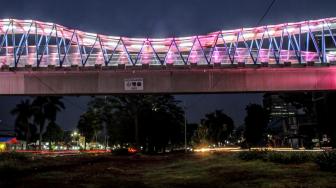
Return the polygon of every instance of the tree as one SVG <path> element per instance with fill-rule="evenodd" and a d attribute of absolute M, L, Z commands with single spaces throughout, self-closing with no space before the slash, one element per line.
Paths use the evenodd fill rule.
<path fill-rule="evenodd" d="M 216 145 L 220 145 L 226 141 L 232 132 L 234 128 L 234 123 L 232 119 L 221 111 L 220 110 L 216 110 L 215 112 L 207 114 L 206 115 L 205 119 L 202 120 L 202 124 L 208 129 L 208 138 L 209 142 Z"/>
<path fill-rule="evenodd" d="M 26 144 L 30 143 L 34 137 L 36 133 L 36 128 L 32 123 L 32 114 L 33 116 L 30 100 L 26 99 L 28 100 L 23 100 L 18 104 L 16 106 L 11 112 L 12 115 L 16 115 L 15 126 L 15 131 L 18 138 L 19 139 L 26 140 Z"/>
<path fill-rule="evenodd" d="M 142 95 L 133 95 L 131 96 L 120 96 L 111 99 L 111 103 L 109 104 L 112 104 L 114 109 L 117 110 L 121 110 L 127 113 L 122 113 L 128 116 L 132 121 L 133 119 L 134 131 L 135 146 L 139 148 L 140 143 L 139 132 L 139 117 L 140 111 L 144 109 L 146 104 L 146 100 L 144 96 Z"/>
<path fill-rule="evenodd" d="M 247 115 L 245 119 L 245 127 L 244 136 L 248 147 L 256 145 L 261 145 L 265 135 L 264 134 L 267 127 L 268 122 L 268 118 L 269 118 L 267 110 L 262 107 L 261 105 L 255 104 L 251 104 L 246 107 L 246 109 Z"/>
<path fill-rule="evenodd" d="M 103 120 L 110 138 L 110 143 L 123 145 L 132 143 L 137 147 L 142 146 L 145 151 L 152 152 L 164 151 L 168 143 L 176 144 L 182 141 L 183 135 L 184 114 L 182 108 L 178 104 L 174 97 L 170 95 L 126 95 L 124 96 L 120 96 L 100 98 L 94 98 L 89 104 L 89 108 L 96 108 L 98 117 Z"/>
<path fill-rule="evenodd" d="M 163 95 L 159 96 L 151 95 L 146 95 L 144 99 L 141 112 L 139 117 L 141 129 L 140 131 L 140 141 L 142 145 L 145 145 L 148 152 L 158 152 L 160 151 L 165 152 L 167 146 L 169 143 L 172 147 L 181 143 L 182 143 L 184 135 L 184 112 L 182 108 L 178 105 L 179 101 L 176 101 L 174 97 L 170 95 Z"/>
<path fill-rule="evenodd" d="M 197 147 L 205 147 L 209 146 L 210 142 L 209 144 L 208 137 L 208 128 L 201 124 L 197 129 L 194 134 L 192 138 L 192 144 Z"/>
<path fill-rule="evenodd" d="M 129 128 L 128 130 L 134 130 L 134 141 L 135 145 L 139 146 L 139 111 L 144 103 L 144 99 L 143 99 L 142 95 L 134 95 L 130 96 L 126 96 L 108 97 L 102 98 L 96 97 L 91 101 L 90 101 L 88 105 L 91 110 L 95 109 L 96 114 L 98 115 L 105 125 L 111 124 L 111 122 L 123 122 L 123 124 L 127 122 L 127 125 L 133 125 L 134 128 Z M 122 118 L 127 117 L 127 120 L 124 119 L 118 120 L 118 118 Z M 117 119 L 112 117 L 117 115 Z"/>
<path fill-rule="evenodd" d="M 196 133 L 197 132 L 199 128 L 199 124 L 195 123 L 187 123 L 187 138 L 188 144 L 193 144 L 193 138 Z"/>
<path fill-rule="evenodd" d="M 43 132 L 44 131 L 44 127 L 47 121 L 54 122 L 56 121 L 56 117 L 58 112 L 65 108 L 64 104 L 61 101 L 61 97 L 57 97 L 53 96 L 49 97 L 40 96 L 35 98 L 35 99 L 32 103 L 32 108 L 34 120 L 34 123 L 38 126 L 39 130 L 39 147 L 40 151 L 42 149 L 41 145 Z"/>
<path fill-rule="evenodd" d="M 47 99 L 48 99 L 46 104 L 45 107 L 46 118 L 51 122 L 55 122 L 57 117 L 57 113 L 65 109 L 65 106 L 63 102 L 61 101 L 62 97 L 52 96 L 51 97 L 47 97 Z"/>
<path fill-rule="evenodd" d="M 39 128 L 39 147 L 40 151 L 42 149 L 41 145 L 42 139 L 42 135 L 43 129 L 45 125 L 46 120 L 45 109 L 45 105 L 47 102 L 47 98 L 45 97 L 36 97 L 32 103 L 32 107 L 34 120 L 34 124 Z"/>
<path fill-rule="evenodd" d="M 63 138 L 63 131 L 54 121 L 50 121 L 46 129 L 46 131 L 43 136 L 45 140 L 47 140 L 49 143 L 49 150 L 53 149 L 52 148 L 52 142 L 58 142 L 62 140 Z"/>
<path fill-rule="evenodd" d="M 222 110 L 215 110 L 217 111 L 207 114 L 206 114 L 205 118 L 201 120 L 201 124 L 197 129 L 192 139 L 193 141 L 193 145 L 195 145 L 199 147 L 203 147 L 209 145 L 209 144 L 214 145 L 222 145 L 229 137 L 232 133 L 234 128 L 234 123 L 232 119 L 221 111 Z"/>
<path fill-rule="evenodd" d="M 98 111 L 92 110 L 94 109 L 90 109 L 82 115 L 81 116 L 79 121 L 77 127 L 79 131 L 85 138 L 84 150 L 86 150 L 86 146 L 88 141 L 90 140 L 91 142 L 95 137 L 96 139 L 98 134 L 102 129 L 102 120 L 97 112 Z"/>

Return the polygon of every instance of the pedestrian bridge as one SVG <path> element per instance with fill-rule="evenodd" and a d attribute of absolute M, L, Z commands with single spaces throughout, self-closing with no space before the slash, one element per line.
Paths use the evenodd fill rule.
<path fill-rule="evenodd" d="M 336 28 L 336 17 L 324 19 L 238 29 L 213 32 L 208 34 L 186 37 L 156 38 L 134 38 L 102 35 L 80 31 L 52 23 L 30 20 L 0 19 L 0 95 L 75 94 L 154 93 L 205 93 L 238 92 L 293 91 L 309 91 L 336 90 L 335 78 L 336 48 L 335 32 Z"/>

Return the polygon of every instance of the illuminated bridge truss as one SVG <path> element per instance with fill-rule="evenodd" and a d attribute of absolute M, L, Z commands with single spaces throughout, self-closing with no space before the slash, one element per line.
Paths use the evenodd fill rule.
<path fill-rule="evenodd" d="M 133 38 L 101 35 L 72 29 L 52 23 L 47 23 L 38 21 L 7 19 L 0 20 L 0 60 L 1 66 L 12 67 L 45 67 L 52 66 L 59 67 L 82 66 L 88 67 L 98 65 L 111 67 L 121 65 L 131 66 L 150 65 L 228 65 L 240 63 L 249 64 L 259 64 L 263 63 L 274 64 L 283 64 L 287 62 L 294 64 L 303 64 L 310 62 L 325 64 L 336 62 L 336 40 L 334 34 L 336 27 L 336 18 L 329 18 L 317 20 L 247 28 L 214 32 L 206 35 L 186 37 L 154 39 L 150 38 Z"/>

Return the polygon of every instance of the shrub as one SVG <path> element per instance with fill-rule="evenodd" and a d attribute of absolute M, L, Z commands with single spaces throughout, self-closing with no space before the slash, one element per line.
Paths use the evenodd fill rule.
<path fill-rule="evenodd" d="M 330 151 L 328 152 L 324 152 L 317 156 L 315 160 L 315 164 L 316 162 L 319 166 L 321 170 L 328 171 L 336 172 L 336 151 Z"/>
<path fill-rule="evenodd" d="M 244 160 L 248 161 L 253 160 L 260 160 L 284 164 L 296 164 L 308 162 L 313 160 L 315 156 L 311 153 L 303 152 L 276 152 L 264 150 L 255 150 L 253 151 L 246 151 L 238 153 L 238 158 Z"/>
<path fill-rule="evenodd" d="M 313 160 L 313 156 L 311 153 L 303 152 L 269 152 L 266 160 L 271 162 L 285 164 L 298 164 L 308 162 Z"/>
<path fill-rule="evenodd" d="M 239 159 L 247 161 L 254 160 L 264 160 L 267 154 L 267 151 L 265 150 L 253 150 L 249 151 L 245 151 L 239 152 L 237 156 L 238 156 Z"/>

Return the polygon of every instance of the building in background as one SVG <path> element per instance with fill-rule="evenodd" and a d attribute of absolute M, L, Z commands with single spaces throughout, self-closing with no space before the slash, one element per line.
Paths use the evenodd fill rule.
<path fill-rule="evenodd" d="M 297 108 L 289 102 L 286 102 L 282 96 L 282 94 L 274 93 L 269 93 L 264 95 L 263 105 L 266 108 L 270 115 L 268 128 L 267 131 L 268 135 L 269 145 L 275 147 L 288 147 L 297 148 L 305 146 L 308 139 L 311 141 L 310 137 L 314 137 L 311 134 L 312 127 L 316 124 L 314 120 L 310 117 L 302 110 Z"/>

